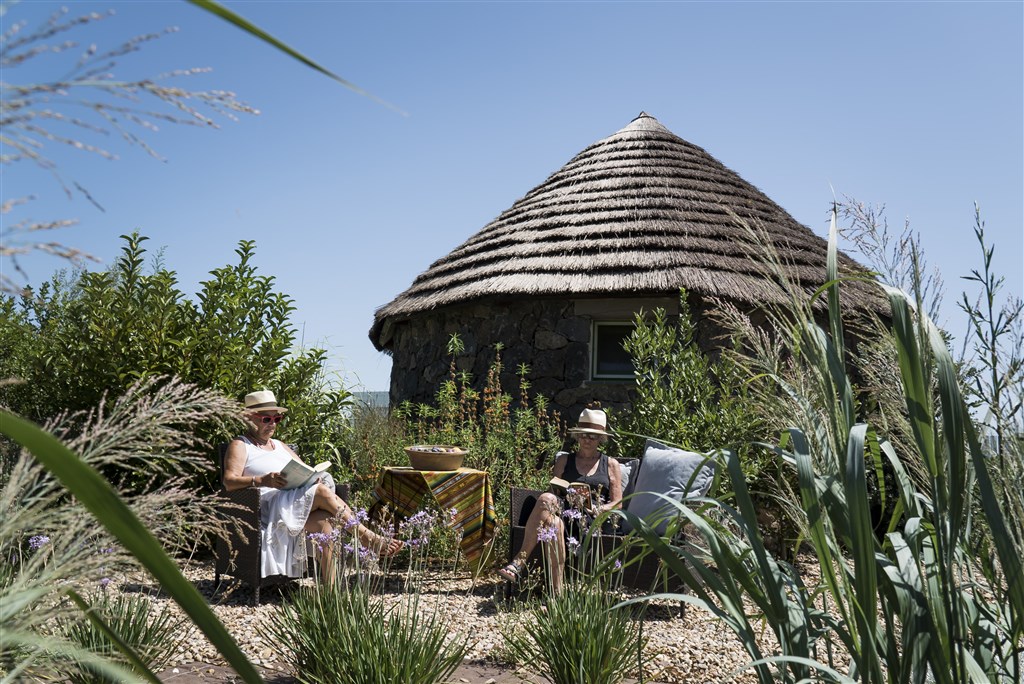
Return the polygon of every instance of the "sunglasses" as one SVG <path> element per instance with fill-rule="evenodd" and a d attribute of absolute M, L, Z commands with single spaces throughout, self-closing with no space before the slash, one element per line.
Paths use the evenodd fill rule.
<path fill-rule="evenodd" d="M 592 440 L 596 441 L 599 440 L 599 436 L 597 435 L 585 433 L 581 433 L 577 435 L 577 440 Z"/>
<path fill-rule="evenodd" d="M 284 415 L 275 415 L 271 416 L 261 416 L 260 419 L 263 424 L 266 425 L 273 423 L 275 425 L 279 423 L 284 419 Z"/>

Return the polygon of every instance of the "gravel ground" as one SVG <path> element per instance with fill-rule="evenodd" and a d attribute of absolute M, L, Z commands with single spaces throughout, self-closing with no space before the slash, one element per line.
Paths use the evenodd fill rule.
<path fill-rule="evenodd" d="M 735 673 L 750 660 L 731 631 L 709 613 L 690 606 L 681 617 L 678 603 L 660 603 L 650 608 L 645 618 L 644 632 L 648 639 L 643 681 L 664 683 L 685 682 L 721 682 L 734 677 L 739 682 L 753 682 L 756 678 L 748 672 L 736 677 Z M 504 656 L 500 626 L 504 621 L 529 619 L 528 613 L 511 612 L 507 604 L 501 600 L 502 584 L 494 580 L 481 580 L 474 585 L 468 577 L 449 575 L 433 578 L 423 590 L 424 603 L 437 602 L 443 612 L 451 616 L 454 628 L 471 635 L 473 644 L 464 664 L 453 676 L 452 682 L 477 684 L 543 680 L 515 668 Z M 198 563 L 185 568 L 185 574 L 211 603 L 214 611 L 234 636 L 250 660 L 261 669 L 268 681 L 291 682 L 289 666 L 284 655 L 261 636 L 260 625 L 272 620 L 282 600 L 282 590 L 271 588 L 262 590 L 263 603 L 257 607 L 251 606 L 252 590 L 231 580 L 223 580 L 219 591 L 215 591 L 212 563 Z M 160 673 L 161 680 L 178 684 L 232 682 L 238 679 L 201 633 L 195 632 L 167 669 Z M 131 577 L 115 583 L 120 591 L 147 591 L 149 586 Z M 774 635 L 765 633 L 763 648 L 774 641 Z M 171 603 L 165 598 L 157 598 L 158 604 Z M 524 604 L 517 603 L 517 610 L 522 611 Z"/>

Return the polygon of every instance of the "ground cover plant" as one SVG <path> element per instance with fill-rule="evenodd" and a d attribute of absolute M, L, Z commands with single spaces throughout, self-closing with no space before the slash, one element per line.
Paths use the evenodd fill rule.
<path fill-rule="evenodd" d="M 1020 520 L 1002 506 L 990 475 L 991 461 L 982 447 L 962 392 L 955 365 L 941 334 L 911 296 L 895 289 L 886 289 L 892 313 L 891 335 L 898 353 L 903 398 L 913 437 L 914 454 L 899 454 L 877 429 L 857 420 L 851 385 L 845 370 L 833 215 L 827 288 L 829 330 L 818 328 L 808 301 L 796 296 L 785 317 L 788 347 L 813 381 L 797 389 L 778 374 L 768 377 L 804 408 L 803 427 L 789 429 L 778 444 L 765 444 L 796 474 L 810 547 L 820 564 L 823 587 L 804 587 L 797 572 L 766 550 L 737 456 L 731 452 L 725 464 L 735 491 L 735 507 L 709 499 L 717 514 L 703 514 L 677 503 L 681 515 L 702 536 L 704 553 L 669 544 L 628 512 L 622 513 L 692 592 L 676 598 L 702 606 L 727 621 L 748 651 L 759 681 L 803 681 L 810 678 L 832 681 L 909 682 L 1020 681 L 1024 629 L 1024 568 L 1015 540 L 1020 538 Z M 898 502 L 881 536 L 875 533 L 868 496 L 867 469 L 884 459 L 896 476 Z M 779 654 L 762 653 L 755 638 L 763 623 L 742 611 L 742 598 L 752 600 L 781 644 Z M 917 458 L 926 472 L 928 489 L 917 487 L 902 461 Z"/>

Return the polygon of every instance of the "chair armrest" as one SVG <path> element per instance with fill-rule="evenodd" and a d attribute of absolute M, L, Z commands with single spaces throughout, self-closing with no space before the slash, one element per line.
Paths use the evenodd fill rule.
<path fill-rule="evenodd" d="M 510 524 L 514 527 L 520 527 L 524 526 L 538 499 L 542 492 L 538 490 L 515 487 L 510 488 Z"/>

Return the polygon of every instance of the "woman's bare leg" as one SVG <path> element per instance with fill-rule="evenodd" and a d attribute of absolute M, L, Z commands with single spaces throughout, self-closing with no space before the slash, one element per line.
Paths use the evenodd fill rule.
<path fill-rule="evenodd" d="M 304 530 L 310 533 L 330 534 L 333 530 L 330 520 L 332 516 L 324 510 L 313 510 L 307 520 Z M 317 544 L 322 582 L 327 583 L 333 581 L 334 575 L 333 551 L 331 542 L 321 546 Z"/>
<path fill-rule="evenodd" d="M 330 516 L 342 521 L 347 526 L 355 519 L 355 515 L 345 501 L 336 495 L 335 491 L 321 482 L 315 491 L 313 503 L 313 512 L 325 512 Z M 360 543 L 370 548 L 380 556 L 391 556 L 401 550 L 403 543 L 397 539 L 388 539 L 375 533 L 360 523 L 355 531 Z"/>
<path fill-rule="evenodd" d="M 542 529 L 552 529 L 554 532 L 550 541 L 544 542 L 546 546 L 544 553 L 551 573 L 552 590 L 556 592 L 560 591 L 565 559 L 565 550 L 564 527 L 560 516 L 561 506 L 559 499 L 551 493 L 542 493 L 539 498 L 526 523 L 523 544 L 513 561 L 516 573 L 508 572 L 512 568 L 504 569 L 499 573 L 510 579 L 519 572 L 538 544 L 538 537 Z"/>

